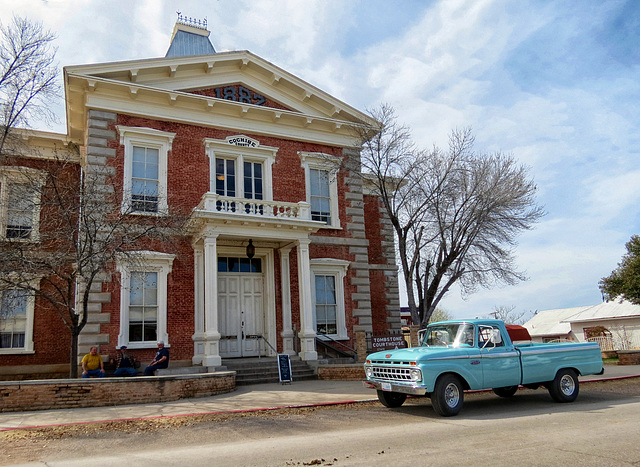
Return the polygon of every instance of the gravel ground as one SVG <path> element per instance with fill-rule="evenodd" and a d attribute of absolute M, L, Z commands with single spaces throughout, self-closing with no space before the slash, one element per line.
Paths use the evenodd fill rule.
<path fill-rule="evenodd" d="M 171 417 L 94 423 L 15 430 L 0 432 L 0 465 L 4 465 L 63 458 L 70 455 L 81 457 L 89 453 L 88 446 L 95 446 L 101 453 L 106 449 L 128 449 L 132 446 L 147 446 L 180 441 L 184 444 L 196 444 L 214 436 L 223 443 L 225 439 L 232 441 L 238 437 L 264 436 L 274 429 L 295 432 L 306 430 L 311 433 L 336 423 L 362 422 L 369 417 L 388 417 L 389 411 L 377 402 L 253 412 Z M 583 383 L 578 401 L 582 398 L 602 398 L 621 399 L 640 396 L 640 378 L 611 381 Z M 497 398 L 492 392 L 465 394 L 465 402 L 477 400 Z M 407 400 L 405 406 L 421 405 L 430 406 L 430 400 L 423 398 Z M 548 397 L 546 389 L 533 390 L 521 390 L 540 397 Z M 321 465 L 312 463 L 316 459 L 305 465 Z M 322 460 L 322 465 L 331 465 Z"/>

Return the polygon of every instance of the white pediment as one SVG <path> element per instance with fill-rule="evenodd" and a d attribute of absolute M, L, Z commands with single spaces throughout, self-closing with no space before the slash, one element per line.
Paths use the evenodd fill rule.
<path fill-rule="evenodd" d="M 64 73 L 105 79 L 131 86 L 137 85 L 170 91 L 191 92 L 204 89 L 223 88 L 232 85 L 239 85 L 273 101 L 292 111 L 315 117 L 329 118 L 349 122 L 372 123 L 371 119 L 363 113 L 310 84 L 263 59 L 247 51 L 217 53 L 212 55 L 152 59 L 66 67 Z"/>
<path fill-rule="evenodd" d="M 247 51 L 195 56 L 153 59 L 67 67 L 64 71 L 69 137 L 74 141 L 83 142 L 88 109 L 92 108 L 141 117 L 219 128 L 226 128 L 238 134 L 266 135 L 335 146 L 353 147 L 358 145 L 353 126 L 377 126 L 376 122 L 368 116 L 306 82 Z"/>

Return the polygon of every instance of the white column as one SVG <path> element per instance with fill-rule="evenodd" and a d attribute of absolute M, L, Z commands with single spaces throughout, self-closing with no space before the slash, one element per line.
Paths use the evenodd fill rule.
<path fill-rule="evenodd" d="M 287 247 L 279 249 L 280 257 L 281 281 L 282 299 L 282 318 L 283 328 L 281 334 L 283 341 L 283 353 L 291 355 L 295 355 L 294 346 L 294 335 L 292 327 L 291 302 L 290 277 L 290 255 L 291 247 Z"/>
<path fill-rule="evenodd" d="M 299 336 L 300 337 L 301 349 L 300 355 L 303 360 L 318 360 L 315 344 L 316 333 L 313 327 L 313 313 L 311 291 L 311 274 L 309 256 L 310 239 L 302 239 L 298 241 L 297 251 L 298 255 L 298 270 L 300 305 L 301 329 Z"/>
<path fill-rule="evenodd" d="M 221 358 L 219 354 L 219 347 L 220 335 L 218 322 L 217 295 L 217 234 L 213 234 L 209 233 L 204 239 L 204 305 L 205 327 L 205 354 L 203 360 L 203 366 L 212 367 L 221 366 Z"/>
<path fill-rule="evenodd" d="M 193 244 L 194 254 L 194 333 L 192 337 L 194 344 L 194 354 L 192 358 L 192 364 L 197 365 L 202 363 L 205 350 L 205 338 L 204 293 L 205 289 L 204 284 L 205 277 L 204 272 L 204 255 L 203 246 L 199 244 Z"/>

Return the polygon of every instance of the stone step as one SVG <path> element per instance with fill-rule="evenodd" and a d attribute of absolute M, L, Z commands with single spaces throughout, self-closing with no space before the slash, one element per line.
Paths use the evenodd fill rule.
<path fill-rule="evenodd" d="M 244 365 L 234 364 L 230 364 L 227 362 L 223 362 L 223 366 L 230 370 L 234 370 L 248 371 L 259 372 L 263 370 L 273 369 L 273 370 L 277 371 L 277 364 L 273 362 L 265 364 L 248 364 Z M 305 369 L 309 368 L 307 364 L 303 363 L 297 363 L 291 362 L 292 371 L 296 369 Z"/>
<path fill-rule="evenodd" d="M 264 358 L 236 359 L 224 359 L 222 363 L 228 370 L 236 371 L 236 385 L 244 385 L 266 383 L 275 383 L 279 382 L 279 375 L 276 358 L 270 357 L 262 357 Z M 314 370 L 298 357 L 295 356 L 290 358 L 291 366 L 292 380 L 297 381 L 310 379 L 314 379 L 317 377 Z"/>

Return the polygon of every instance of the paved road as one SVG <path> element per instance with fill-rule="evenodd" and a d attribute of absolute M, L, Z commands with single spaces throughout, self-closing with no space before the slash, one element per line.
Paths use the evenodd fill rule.
<path fill-rule="evenodd" d="M 638 465 L 640 461 L 640 381 L 632 380 L 584 384 L 577 402 L 570 404 L 553 403 L 545 390 L 522 390 L 512 399 L 502 399 L 490 393 L 468 394 L 461 415 L 451 418 L 442 418 L 435 415 L 428 400 L 415 398 L 396 410 L 387 409 L 374 402 L 345 407 L 329 407 L 247 415 L 237 414 L 226 419 L 172 428 L 143 431 L 92 433 L 57 441 L 50 439 L 24 441 L 32 456 L 50 466 L 86 466 L 89 457 L 91 466 L 140 465 L 254 465 L 258 466 L 303 465 L 452 465 L 531 466 L 569 464 L 608 466 Z M 17 446 L 2 439 L 3 449 Z"/>

